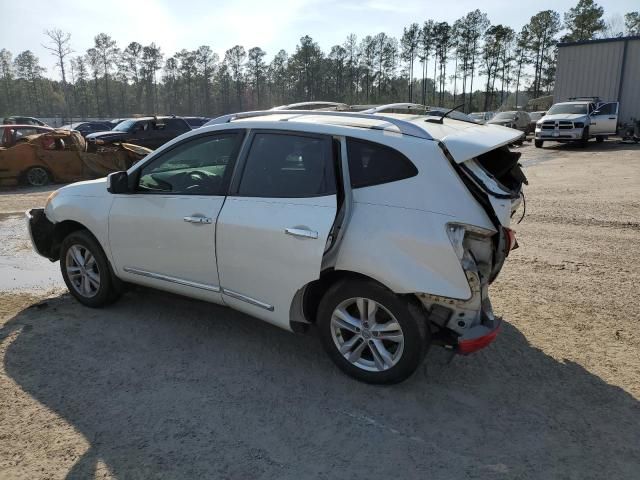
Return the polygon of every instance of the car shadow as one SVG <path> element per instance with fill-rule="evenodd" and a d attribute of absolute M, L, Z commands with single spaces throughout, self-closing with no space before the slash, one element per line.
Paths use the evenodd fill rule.
<path fill-rule="evenodd" d="M 342 375 L 328 360 L 314 335 L 297 336 L 226 308 L 138 288 L 107 309 L 95 310 L 82 307 L 66 294 L 22 310 L 0 329 L 0 342 L 5 343 L 4 369 L 7 375 L 42 405 L 56 413 L 86 438 L 90 448 L 69 469 L 66 479 L 93 478 L 100 460 L 116 478 L 431 478 L 538 478 L 545 479 L 636 478 L 640 469 L 640 403 L 622 389 L 605 382 L 576 363 L 554 359 L 530 344 L 520 331 L 506 322 L 495 344 L 472 356 L 449 358 L 444 350 L 432 348 L 423 367 L 405 383 L 387 387 L 365 385 Z"/>
<path fill-rule="evenodd" d="M 640 151 L 640 143 L 624 141 L 618 138 L 615 138 L 599 143 L 594 140 L 589 141 L 586 147 L 581 146 L 578 142 L 562 143 L 551 141 L 545 141 L 543 149 L 565 151 L 576 150 L 586 152 L 601 152 L 624 151 Z"/>

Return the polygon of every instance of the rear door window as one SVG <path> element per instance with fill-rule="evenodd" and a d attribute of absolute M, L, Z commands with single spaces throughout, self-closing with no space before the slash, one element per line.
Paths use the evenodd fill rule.
<path fill-rule="evenodd" d="M 388 183 L 412 177 L 418 174 L 417 168 L 405 155 L 394 149 L 381 144 L 353 138 L 347 138 L 347 149 L 350 178 L 352 188 L 358 188 Z"/>
<path fill-rule="evenodd" d="M 239 196 L 282 198 L 297 198 L 323 196 L 336 193 L 336 183 L 329 139 L 319 136 L 309 136 L 303 134 L 255 133 L 246 160 L 238 191 Z"/>

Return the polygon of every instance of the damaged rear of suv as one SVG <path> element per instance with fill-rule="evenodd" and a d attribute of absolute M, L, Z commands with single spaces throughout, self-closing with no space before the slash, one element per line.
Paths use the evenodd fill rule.
<path fill-rule="evenodd" d="M 517 243 L 509 221 L 520 205 L 524 176 L 518 162 L 519 155 L 508 148 L 521 134 L 508 128 L 413 114 L 384 114 L 385 106 L 365 112 L 343 112 L 294 110 L 247 112 L 221 117 L 166 144 L 127 171 L 110 175 L 108 179 L 71 185 L 58 190 L 43 210 L 33 210 L 27 215 L 35 249 L 53 261 L 60 260 L 62 274 L 71 293 L 83 304 L 97 308 L 117 299 L 125 283 L 136 283 L 228 306 L 285 329 L 303 333 L 314 325 L 328 354 L 340 369 L 357 379 L 372 383 L 399 383 L 415 371 L 431 344 L 439 344 L 459 354 L 468 354 L 489 344 L 498 334 L 501 320 L 493 313 L 487 290 Z"/>

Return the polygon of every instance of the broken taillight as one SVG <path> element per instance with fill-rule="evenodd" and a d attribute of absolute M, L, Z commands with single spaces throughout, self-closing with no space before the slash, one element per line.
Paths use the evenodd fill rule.
<path fill-rule="evenodd" d="M 506 240 L 506 255 L 507 255 L 513 250 L 518 248 L 518 243 L 516 237 L 515 231 L 509 228 L 503 227 L 503 230 L 505 234 Z"/>

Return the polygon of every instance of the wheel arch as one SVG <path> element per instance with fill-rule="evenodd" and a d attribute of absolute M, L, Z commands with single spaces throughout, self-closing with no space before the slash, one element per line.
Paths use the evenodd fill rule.
<path fill-rule="evenodd" d="M 339 282 L 351 279 L 354 280 L 366 281 L 374 283 L 389 291 L 394 291 L 378 280 L 362 273 L 348 270 L 342 270 L 328 269 L 321 272 L 320 278 L 309 283 L 301 291 L 300 305 L 302 317 L 306 322 L 297 322 L 292 314 L 291 321 L 293 331 L 304 330 L 304 324 L 315 324 L 319 305 L 326 292 L 334 285 Z M 411 302 L 422 308 L 422 305 L 414 295 L 410 294 L 400 294 L 404 297 L 409 298 Z"/>
<path fill-rule="evenodd" d="M 77 221 L 73 220 L 65 220 L 55 224 L 54 225 L 53 235 L 51 247 L 51 253 L 55 260 L 59 260 L 60 248 L 63 240 L 70 234 L 76 231 L 85 230 L 100 244 L 98 240 L 88 227 Z"/>

